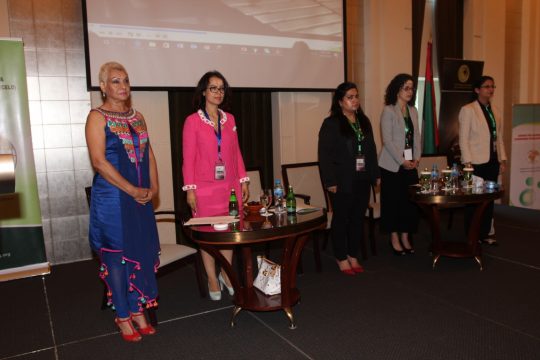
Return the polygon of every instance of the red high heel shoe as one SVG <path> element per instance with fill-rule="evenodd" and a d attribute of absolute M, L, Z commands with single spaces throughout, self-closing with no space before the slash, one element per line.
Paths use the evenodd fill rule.
<path fill-rule="evenodd" d="M 360 265 L 357 267 L 352 267 L 352 271 L 355 273 L 362 273 L 364 272 L 364 268 Z"/>
<path fill-rule="evenodd" d="M 131 321 L 131 317 L 126 319 L 121 319 L 117 317 L 115 320 L 114 320 L 120 331 L 122 337 L 125 341 L 130 342 L 136 342 L 141 341 L 142 337 L 139 332 L 135 329 Z M 121 323 L 127 323 L 131 329 L 132 333 L 131 334 L 127 334 L 123 332 L 121 327 L 120 326 Z"/>
<path fill-rule="evenodd" d="M 354 269 L 346 269 L 342 270 L 339 270 L 344 274 L 350 276 L 354 276 L 355 274 L 355 273 Z"/>
<path fill-rule="evenodd" d="M 348 276 L 354 276 L 355 274 L 355 273 L 352 268 L 345 269 L 341 269 L 340 262 L 344 262 L 336 259 L 337 264 L 340 269 L 340 271 L 344 274 Z M 347 264 L 348 266 L 348 263 Z"/>
<path fill-rule="evenodd" d="M 145 316 L 143 312 L 139 312 L 137 313 L 132 313 L 132 318 L 136 325 L 137 325 L 139 333 L 143 335 L 152 335 L 156 333 L 157 332 L 156 330 L 152 325 L 147 322 Z M 143 317 L 146 323 L 146 327 L 141 327 L 139 323 L 135 320 L 138 317 Z"/>

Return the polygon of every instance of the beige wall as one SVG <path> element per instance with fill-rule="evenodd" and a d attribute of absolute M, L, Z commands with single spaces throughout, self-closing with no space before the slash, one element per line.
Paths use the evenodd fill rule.
<path fill-rule="evenodd" d="M 7 0 L 0 0 L 0 37 L 8 37 L 10 36 L 9 27 L 9 17 L 7 5 Z"/>
<path fill-rule="evenodd" d="M 383 99 L 386 86 L 397 73 L 411 73 L 412 65 L 412 15 L 411 0 L 364 0 L 364 23 L 365 63 L 364 72 L 366 93 L 365 98 L 364 110 L 372 122 L 378 151 L 381 151 L 380 124 L 380 115 L 384 106 Z"/>

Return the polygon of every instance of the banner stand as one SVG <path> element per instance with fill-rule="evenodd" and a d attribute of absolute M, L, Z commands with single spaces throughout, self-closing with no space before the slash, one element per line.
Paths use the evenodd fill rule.
<path fill-rule="evenodd" d="M 44 238 L 31 133 L 24 49 L 22 39 L 0 38 L 0 105 L 0 164 L 0 282 L 24 277 L 48 274 L 51 270 L 46 258 Z"/>

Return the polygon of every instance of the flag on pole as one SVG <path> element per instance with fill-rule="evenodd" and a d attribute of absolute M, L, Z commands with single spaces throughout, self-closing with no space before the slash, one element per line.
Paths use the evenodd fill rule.
<path fill-rule="evenodd" d="M 423 149 L 422 153 L 426 155 L 431 154 L 436 154 L 438 149 L 439 141 L 436 110 L 434 85 L 432 67 L 432 43 L 428 42 L 427 50 L 425 84 L 423 112 Z"/>

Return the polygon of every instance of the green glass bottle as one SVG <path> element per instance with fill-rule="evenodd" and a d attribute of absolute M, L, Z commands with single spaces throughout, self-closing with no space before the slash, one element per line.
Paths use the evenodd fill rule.
<path fill-rule="evenodd" d="M 293 189 L 291 185 L 289 185 L 288 192 L 286 198 L 286 203 L 287 213 L 291 214 L 295 214 L 296 212 L 296 199 L 294 194 Z"/>
<path fill-rule="evenodd" d="M 237 197 L 234 189 L 231 189 L 231 193 L 229 199 L 229 215 L 232 216 L 238 216 L 239 212 Z"/>

